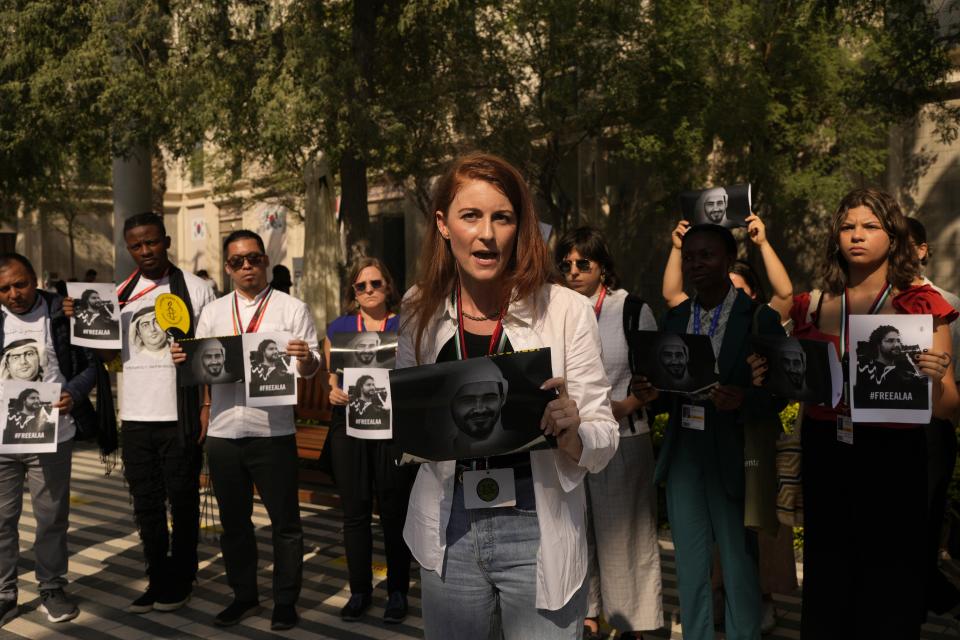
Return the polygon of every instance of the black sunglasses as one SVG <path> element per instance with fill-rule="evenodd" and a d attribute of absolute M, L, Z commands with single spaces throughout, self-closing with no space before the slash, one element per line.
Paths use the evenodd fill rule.
<path fill-rule="evenodd" d="M 570 274 L 573 265 L 575 264 L 579 272 L 584 273 L 589 273 L 592 269 L 591 261 L 588 259 L 579 259 L 575 261 L 564 260 L 559 263 L 559 270 L 564 274 Z"/>
<path fill-rule="evenodd" d="M 353 283 L 353 288 L 357 293 L 361 293 L 367 290 L 368 283 L 373 290 L 379 290 L 383 285 L 383 281 L 379 279 Z"/>
<path fill-rule="evenodd" d="M 262 265 L 265 263 L 267 256 L 261 253 L 253 253 L 245 255 L 238 255 L 232 256 L 226 260 L 226 264 L 233 270 L 238 270 L 242 268 L 245 262 L 247 262 L 253 267 L 257 267 Z"/>

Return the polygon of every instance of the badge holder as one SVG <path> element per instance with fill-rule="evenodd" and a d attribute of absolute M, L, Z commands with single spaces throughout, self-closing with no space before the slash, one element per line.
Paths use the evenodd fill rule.
<path fill-rule="evenodd" d="M 516 490 L 513 468 L 503 468 L 501 469 L 491 469 L 467 471 L 463 472 L 463 485 L 465 505 L 466 509 L 511 507 L 516 505 Z"/>
<path fill-rule="evenodd" d="M 843 360 L 843 372 L 844 377 L 843 386 L 843 398 L 842 405 L 845 409 L 847 413 L 837 415 L 837 441 L 843 443 L 850 445 L 854 445 L 853 423 L 852 418 L 849 414 L 849 395 L 848 356 L 846 353 Z"/>
<path fill-rule="evenodd" d="M 683 428 L 701 431 L 705 430 L 705 408 L 698 405 L 686 405 L 682 405 L 681 424 Z"/>

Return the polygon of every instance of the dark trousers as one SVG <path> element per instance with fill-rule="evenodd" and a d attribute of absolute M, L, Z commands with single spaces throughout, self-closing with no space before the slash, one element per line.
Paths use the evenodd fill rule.
<path fill-rule="evenodd" d="M 927 479 L 929 507 L 928 511 L 926 553 L 925 557 L 926 579 L 925 602 L 921 612 L 921 620 L 926 620 L 926 613 L 928 609 L 941 613 L 951 608 L 957 602 L 958 591 L 941 572 L 939 566 L 940 539 L 945 515 L 948 491 L 956 462 L 958 447 L 956 433 L 953 425 L 950 421 L 934 418 L 926 427 L 926 435 L 928 459 Z"/>
<path fill-rule="evenodd" d="M 276 604 L 291 605 L 296 603 L 301 590 L 303 567 L 303 538 L 298 499 L 298 459 L 295 435 L 274 437 L 254 437 L 234 439 L 208 437 L 206 446 L 211 480 L 218 504 L 223 532 L 220 538 L 228 582 L 239 601 L 258 601 L 257 574 L 257 546 L 252 519 L 254 486 L 270 517 L 274 555 L 273 598 Z"/>
<path fill-rule="evenodd" d="M 189 583 L 194 580 L 198 565 L 197 549 L 199 529 L 199 478 L 202 462 L 202 449 L 195 443 L 181 444 L 178 422 L 149 422 L 123 421 L 121 430 L 122 446 L 121 453 L 125 477 L 133 500 L 134 516 L 142 540 L 148 575 L 152 586 L 158 586 L 168 581 Z M 168 503 L 172 522 L 172 531 L 168 529 Z"/>
<path fill-rule="evenodd" d="M 924 428 L 896 429 L 854 425 L 854 444 L 837 442 L 835 422 L 814 421 L 805 418 L 802 431 L 804 520 L 804 570 L 801 631 L 803 640 L 909 640 L 919 638 L 921 626 L 917 614 L 923 598 L 925 521 L 927 500 L 926 449 Z"/>
<path fill-rule="evenodd" d="M 372 516 L 374 495 L 379 506 L 380 522 L 383 530 L 387 568 L 387 587 L 389 594 L 396 591 L 407 593 L 409 589 L 411 554 L 403 538 L 403 531 L 410 493 L 417 469 L 416 465 L 397 467 L 389 453 L 390 441 L 356 439 L 346 435 L 342 411 L 335 411 L 329 437 L 330 441 L 333 475 L 341 501 L 344 518 L 343 530 L 351 593 L 364 594 L 372 592 Z"/>

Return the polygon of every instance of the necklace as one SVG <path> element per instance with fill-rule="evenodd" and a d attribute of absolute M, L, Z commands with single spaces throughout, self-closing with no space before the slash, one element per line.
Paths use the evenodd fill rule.
<path fill-rule="evenodd" d="M 501 313 L 497 313 L 492 315 L 485 316 L 485 315 L 478 316 L 474 316 L 467 313 L 461 310 L 462 316 L 474 321 L 480 322 L 485 321 L 497 320 L 501 317 Z"/>

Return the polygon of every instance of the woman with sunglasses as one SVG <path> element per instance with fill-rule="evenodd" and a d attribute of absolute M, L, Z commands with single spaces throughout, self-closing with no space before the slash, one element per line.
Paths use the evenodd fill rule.
<path fill-rule="evenodd" d="M 616 454 L 600 473 L 587 475 L 586 486 L 590 531 L 590 575 L 585 640 L 599 639 L 598 620 L 602 609 L 605 619 L 620 630 L 620 639 L 641 638 L 641 631 L 663 627 L 660 560 L 657 536 L 656 491 L 653 482 L 654 456 L 647 417 L 636 397 L 629 393 L 631 374 L 628 359 L 628 345 L 624 332 L 625 314 L 637 315 L 636 328 L 656 331 L 657 325 L 650 307 L 620 288 L 612 257 L 602 233 L 590 227 L 582 227 L 566 233 L 555 246 L 555 258 L 568 286 L 589 300 L 600 328 L 603 366 L 611 386 L 611 404 L 614 417 L 619 421 L 620 440 Z"/>
<path fill-rule="evenodd" d="M 539 426 L 545 434 L 556 437 L 557 448 L 481 459 L 422 464 L 411 497 L 404 537 L 421 566 L 423 625 L 427 639 L 469 639 L 493 637 L 530 640 L 580 637 L 586 600 L 587 553 L 583 480 L 588 472 L 600 472 L 616 451 L 619 428 L 611 413 L 596 321 L 586 298 L 551 282 L 554 271 L 548 249 L 541 236 L 529 189 L 516 169 L 496 156 L 476 153 L 456 159 L 437 183 L 434 198 L 435 224 L 430 226 L 421 254 L 417 284 L 405 297 L 396 366 L 403 367 L 525 349 L 550 347 L 554 376 L 542 386 L 559 393 L 547 406 Z M 461 471 L 472 468 L 497 469 L 514 481 L 516 506 L 466 509 Z"/>
<path fill-rule="evenodd" d="M 918 638 L 925 615 L 923 603 L 925 528 L 927 490 L 925 424 L 851 423 L 849 406 L 843 399 L 837 407 L 806 405 L 801 432 L 804 527 L 804 563 L 801 638 L 811 640 L 839 638 Z M 855 189 L 842 199 L 832 219 L 822 267 L 823 289 L 795 296 L 791 312 L 795 336 L 831 342 L 844 363 L 848 358 L 847 316 L 858 314 L 928 314 L 933 316 L 933 347 L 916 358 L 920 373 L 932 380 L 933 417 L 951 419 L 958 406 L 949 325 L 959 315 L 934 289 L 923 283 L 917 254 L 911 244 L 906 220 L 893 196 L 876 189 Z M 761 385 L 768 365 L 762 357 L 751 356 L 754 384 Z"/>
<path fill-rule="evenodd" d="M 347 436 L 345 407 L 351 399 L 341 386 L 341 379 L 337 372 L 329 371 L 330 397 L 333 410 L 328 442 L 332 473 L 340 497 L 344 520 L 343 530 L 351 593 L 351 597 L 341 611 L 341 618 L 347 621 L 358 621 L 372 604 L 373 578 L 371 569 L 373 545 L 371 526 L 373 499 L 377 499 L 386 552 L 388 597 L 383 617 L 386 623 L 400 623 L 406 618 L 408 607 L 410 553 L 403 539 L 403 527 L 415 469 L 395 465 L 390 455 L 391 440 L 364 440 Z M 342 306 L 350 312 L 336 319 L 328 325 L 325 353 L 328 370 L 330 370 L 330 342 L 334 333 L 395 332 L 399 329 L 399 317 L 393 312 L 400 301 L 389 272 L 379 259 L 362 256 L 350 267 Z"/>

